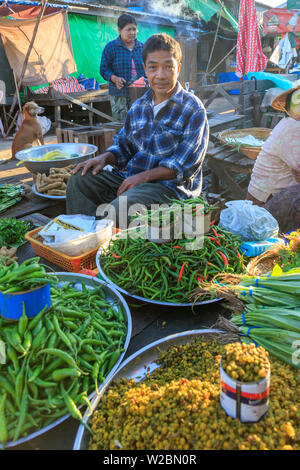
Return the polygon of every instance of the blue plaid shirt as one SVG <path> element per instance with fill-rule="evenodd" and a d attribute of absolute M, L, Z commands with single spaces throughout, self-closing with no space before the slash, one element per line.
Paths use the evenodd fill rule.
<path fill-rule="evenodd" d="M 143 43 L 137 40 L 132 51 L 129 50 L 121 40 L 120 37 L 108 43 L 105 47 L 102 54 L 100 68 L 100 73 L 105 80 L 109 82 L 109 95 L 129 97 L 129 93 L 128 88 L 124 86 L 122 89 L 118 90 L 115 84 L 110 81 L 111 74 L 122 77 L 127 81 L 131 80 L 132 64 L 132 58 L 135 64 L 137 75 L 137 79 L 145 75 L 142 57 L 142 53 Z"/>
<path fill-rule="evenodd" d="M 149 169 L 161 166 L 177 171 L 177 178 L 170 180 L 160 180 L 159 182 L 171 189 L 178 198 L 187 198 L 200 196 L 202 188 L 202 166 L 208 145 L 209 129 L 206 111 L 201 101 L 194 95 L 184 90 L 178 82 L 175 91 L 167 103 L 154 118 L 152 102 L 152 89 L 148 90 L 143 97 L 133 103 L 126 117 L 124 126 L 114 138 L 114 144 L 106 150 L 114 154 L 117 159 L 119 170 L 126 169 L 120 172 L 125 178 Z"/>

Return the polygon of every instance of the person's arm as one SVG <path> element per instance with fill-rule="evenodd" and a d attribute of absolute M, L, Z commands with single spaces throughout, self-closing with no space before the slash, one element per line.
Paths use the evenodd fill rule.
<path fill-rule="evenodd" d="M 131 117 L 131 111 L 129 111 L 126 116 L 124 125 L 122 129 L 113 138 L 114 144 L 107 148 L 105 152 L 109 152 L 113 154 L 116 162 L 116 167 L 120 169 L 124 169 L 129 161 L 133 156 L 137 152 L 130 140 L 129 136 Z"/>
<path fill-rule="evenodd" d="M 108 83 L 111 79 L 112 74 L 113 75 L 112 65 L 113 57 L 113 45 L 109 43 L 105 46 L 101 58 L 100 69 L 100 73 L 104 80 L 108 81 Z"/>
<path fill-rule="evenodd" d="M 142 183 L 146 183 L 154 181 L 170 180 L 176 178 L 177 171 L 160 166 L 155 168 L 141 172 L 125 179 L 119 188 L 117 194 L 119 196 L 126 191 Z"/>
<path fill-rule="evenodd" d="M 105 47 L 102 54 L 100 68 L 100 73 L 105 80 L 109 82 L 109 81 L 115 84 L 115 86 L 119 89 L 121 89 L 126 81 L 123 77 L 120 77 L 113 72 L 113 58 L 114 54 L 113 45 L 110 43 L 105 46 Z"/>

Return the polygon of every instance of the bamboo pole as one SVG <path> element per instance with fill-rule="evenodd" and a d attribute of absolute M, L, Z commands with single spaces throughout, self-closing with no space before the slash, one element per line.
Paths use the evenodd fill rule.
<path fill-rule="evenodd" d="M 28 62 L 30 54 L 32 50 L 40 22 L 44 14 L 44 13 L 46 6 L 46 0 L 42 0 L 41 9 L 36 21 L 35 27 L 33 33 L 27 52 L 25 57 L 22 69 L 21 74 L 18 81 L 16 91 L 14 95 L 12 104 L 10 109 L 9 114 L 12 114 L 13 110 L 14 110 L 17 99 L 17 96 L 19 92 L 20 87 L 22 83 Z M 7 136 L 13 125 L 13 121 L 9 127 L 7 131 L 6 136 Z"/>

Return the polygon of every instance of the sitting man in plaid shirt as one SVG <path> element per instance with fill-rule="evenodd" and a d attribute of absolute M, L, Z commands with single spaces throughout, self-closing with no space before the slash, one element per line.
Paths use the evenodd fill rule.
<path fill-rule="evenodd" d="M 200 100 L 194 95 L 184 90 L 178 81 L 182 55 L 179 43 L 164 33 L 151 36 L 146 42 L 143 48 L 143 60 L 150 88 L 143 97 L 133 103 L 126 117 L 124 126 L 114 139 L 115 143 L 101 155 L 79 164 L 74 169 L 67 186 L 67 214 L 84 214 L 100 217 L 99 208 L 106 204 L 114 207 L 116 215 L 116 227 L 127 228 L 128 212 L 124 215 L 120 199 L 126 199 L 126 206 L 129 210 L 132 205 L 141 204 L 149 209 L 152 204 L 163 204 L 174 198 L 181 199 L 193 198 L 201 194 L 202 186 L 202 166 L 208 144 L 209 130 L 205 108 Z M 105 169 L 105 165 L 113 165 L 112 171 Z"/>

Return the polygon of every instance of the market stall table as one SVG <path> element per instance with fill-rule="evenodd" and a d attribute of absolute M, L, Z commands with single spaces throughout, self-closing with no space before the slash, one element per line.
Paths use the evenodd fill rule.
<path fill-rule="evenodd" d="M 185 308 L 180 308 L 160 307 L 156 305 L 143 304 L 132 306 L 132 299 L 125 298 L 129 306 L 132 317 L 132 337 L 127 351 L 124 360 L 142 347 L 152 342 L 169 335 L 184 331 L 210 327 L 217 321 L 219 314 L 231 316 L 222 306 L 220 302 L 208 305 L 194 308 L 194 312 L 191 307 Z M 72 450 L 79 423 L 75 420 L 70 418 L 57 427 L 42 435 L 22 445 L 11 448 L 18 450 Z M 19 263 L 34 256 L 35 255 L 30 244 L 27 243 L 18 249 Z M 50 219 L 40 214 L 36 213 L 21 218 L 24 220 L 29 220 L 38 226 L 47 223 Z M 45 259 L 41 259 L 42 263 L 49 267 L 49 271 L 61 272 L 62 270 Z"/>

